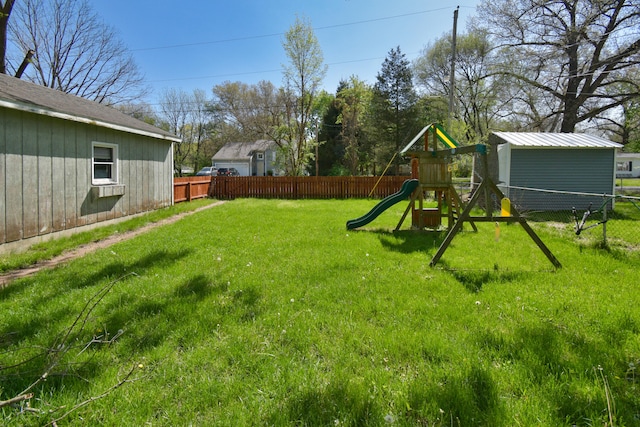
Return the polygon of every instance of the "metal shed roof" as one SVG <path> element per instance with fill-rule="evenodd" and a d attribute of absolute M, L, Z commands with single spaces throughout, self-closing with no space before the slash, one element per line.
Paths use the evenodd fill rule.
<path fill-rule="evenodd" d="M 506 143 L 510 143 L 514 146 L 521 147 L 558 148 L 621 148 L 622 145 L 593 135 L 573 133 L 545 133 L 523 132 L 493 132 L 494 135 Z"/>

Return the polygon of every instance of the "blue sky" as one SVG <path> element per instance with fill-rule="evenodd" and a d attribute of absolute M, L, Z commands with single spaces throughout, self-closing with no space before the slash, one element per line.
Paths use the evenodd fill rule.
<path fill-rule="evenodd" d="M 410 61 L 415 59 L 426 45 L 452 30 L 454 9 L 459 5 L 458 34 L 464 31 L 466 22 L 474 13 L 478 0 L 462 0 L 457 2 L 420 0 L 210 0 L 92 0 L 93 7 L 106 23 L 113 27 L 133 54 L 140 69 L 153 91 L 147 101 L 153 105 L 164 88 L 178 88 L 190 92 L 194 89 L 202 89 L 211 95 L 211 88 L 226 81 L 239 81 L 251 84 L 267 79 L 277 86 L 282 85 L 282 67 L 288 62 L 282 47 L 283 36 L 298 16 L 311 22 L 328 66 L 323 88 L 334 94 L 340 80 L 355 75 L 372 85 L 389 50 L 398 46 Z"/>

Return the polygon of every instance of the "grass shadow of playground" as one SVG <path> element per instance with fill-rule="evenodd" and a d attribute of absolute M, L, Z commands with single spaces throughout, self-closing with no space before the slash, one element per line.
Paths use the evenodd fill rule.
<path fill-rule="evenodd" d="M 407 254 L 417 252 L 423 252 L 428 253 L 436 251 L 446 236 L 446 231 L 435 231 L 399 230 L 373 229 L 371 230 L 363 230 L 358 232 L 364 232 L 373 233 L 377 235 L 382 246 L 389 251 Z"/>
<path fill-rule="evenodd" d="M 431 262 L 431 257 L 435 254 L 446 237 L 448 230 L 428 231 L 405 230 L 393 231 L 382 229 L 366 230 L 366 232 L 377 234 L 382 246 L 391 251 L 407 254 L 417 252 L 424 252 Z M 530 271 L 503 269 L 495 262 L 493 268 L 488 270 L 486 267 L 470 268 L 466 265 L 460 266 L 453 265 L 445 259 L 441 258 L 434 267 L 450 273 L 465 289 L 472 293 L 480 292 L 483 286 L 488 283 L 501 283 L 510 282 L 531 273 Z M 549 267 L 535 272 L 554 272 L 553 267 Z M 476 233 L 468 229 L 468 233 Z"/>

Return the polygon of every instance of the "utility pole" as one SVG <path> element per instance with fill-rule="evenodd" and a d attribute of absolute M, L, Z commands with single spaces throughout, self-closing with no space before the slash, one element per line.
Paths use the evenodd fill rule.
<path fill-rule="evenodd" d="M 454 12 L 453 22 L 452 41 L 451 67 L 450 74 L 450 83 L 449 106 L 449 119 L 448 130 L 451 131 L 451 127 L 454 113 L 454 104 L 455 82 L 455 70 L 456 50 L 457 28 L 457 22 L 459 9 L 458 5 Z"/>
<path fill-rule="evenodd" d="M 30 49 L 26 54 L 24 59 L 23 61 L 16 72 L 15 77 L 17 78 L 21 78 L 28 65 L 31 61 L 32 58 L 35 53 L 35 51 Z"/>

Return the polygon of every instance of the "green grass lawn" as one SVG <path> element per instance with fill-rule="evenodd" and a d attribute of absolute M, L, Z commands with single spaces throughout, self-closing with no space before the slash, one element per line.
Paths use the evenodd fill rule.
<path fill-rule="evenodd" d="M 211 200 L 202 199 L 186 203 L 182 203 L 166 208 L 155 210 L 115 224 L 99 227 L 89 231 L 79 232 L 68 237 L 47 241 L 33 245 L 25 251 L 0 255 L 0 273 L 29 266 L 39 261 L 50 259 L 66 251 L 74 249 L 81 245 L 101 240 L 107 237 L 117 234 L 135 230 L 151 223 L 155 223 L 164 219 L 199 209 L 211 204 Z"/>
<path fill-rule="evenodd" d="M 640 179 L 638 178 L 617 178 L 615 182 L 616 182 L 616 186 L 620 186 L 623 187 L 628 186 L 632 186 L 636 187 L 640 186 Z"/>
<path fill-rule="evenodd" d="M 435 268 L 428 264 L 445 234 L 404 231 L 392 233 L 406 205 L 399 203 L 361 231 L 346 231 L 345 222 L 366 213 L 377 201 L 243 200 L 224 203 L 59 267 L 12 283 L 0 291 L 0 401 L 29 391 L 32 399 L 0 408 L 4 426 L 42 425 L 62 417 L 58 425 L 112 425 L 439 426 L 634 426 L 640 423 L 640 385 L 636 369 L 640 362 L 640 314 L 637 252 L 597 249 L 578 242 L 570 231 L 535 223 L 535 229 L 564 267 L 557 271 L 518 225 L 501 225 L 499 236 L 493 223 L 478 224 L 479 232 L 460 232 Z"/>

